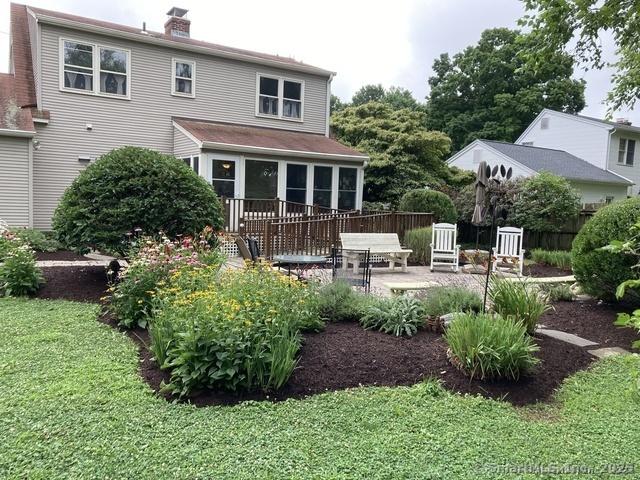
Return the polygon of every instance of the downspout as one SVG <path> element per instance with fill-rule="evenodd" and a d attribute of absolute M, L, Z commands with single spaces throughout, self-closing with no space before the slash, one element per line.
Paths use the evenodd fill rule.
<path fill-rule="evenodd" d="M 328 137 L 330 136 L 330 114 L 331 92 L 331 82 L 335 74 L 331 73 L 327 81 L 327 87 L 326 110 L 326 119 L 325 136 Z"/>

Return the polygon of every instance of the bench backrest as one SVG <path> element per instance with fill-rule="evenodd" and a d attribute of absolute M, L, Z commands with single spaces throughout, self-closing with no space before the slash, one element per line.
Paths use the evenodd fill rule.
<path fill-rule="evenodd" d="M 432 226 L 432 238 L 433 250 L 439 252 L 454 252 L 456 246 L 457 226 L 449 223 L 437 223 Z"/>
<path fill-rule="evenodd" d="M 523 233 L 523 229 L 514 227 L 498 227 L 497 231 L 496 246 L 497 255 L 518 257 L 522 249 Z"/>
<path fill-rule="evenodd" d="M 397 233 L 340 233 L 340 238 L 343 249 L 372 250 L 381 251 L 387 249 L 391 252 L 402 250 Z"/>

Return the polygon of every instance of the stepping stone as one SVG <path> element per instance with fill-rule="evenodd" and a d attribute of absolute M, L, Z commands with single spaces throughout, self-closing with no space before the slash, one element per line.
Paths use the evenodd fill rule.
<path fill-rule="evenodd" d="M 589 353 L 599 358 L 605 358 L 611 356 L 631 353 L 623 348 L 617 347 L 606 347 L 592 350 L 588 350 Z"/>
<path fill-rule="evenodd" d="M 536 331 L 541 334 L 581 347 L 586 347 L 591 346 L 598 345 L 598 343 L 594 342 L 572 334 L 556 330 L 539 328 Z"/>

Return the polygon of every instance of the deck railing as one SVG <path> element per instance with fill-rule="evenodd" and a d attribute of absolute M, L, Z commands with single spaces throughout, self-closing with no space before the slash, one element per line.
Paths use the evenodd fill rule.
<path fill-rule="evenodd" d="M 339 245 L 339 233 L 397 233 L 401 240 L 404 236 L 405 232 L 411 229 L 431 226 L 433 218 L 431 213 L 394 212 L 385 212 L 365 215 L 344 213 L 331 215 L 324 218 L 294 218 L 266 220 L 263 225 L 262 236 L 265 257 L 271 258 L 275 255 L 284 253 L 297 254 L 327 255 L 331 253 L 331 248 Z"/>

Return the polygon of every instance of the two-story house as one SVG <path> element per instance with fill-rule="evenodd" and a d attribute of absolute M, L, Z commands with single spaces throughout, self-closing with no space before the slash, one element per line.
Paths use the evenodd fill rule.
<path fill-rule="evenodd" d="M 475 171 L 482 160 L 492 165 L 501 164 L 512 168 L 515 176 L 531 176 L 543 170 L 565 177 L 581 194 L 583 204 L 606 203 L 638 194 L 638 185 L 640 181 L 640 154 L 636 150 L 636 141 L 640 141 L 640 128 L 631 126 L 627 121 L 610 122 L 580 115 L 570 114 L 544 109 L 532 122 L 514 144 L 485 140 L 476 140 L 451 157 L 447 162 L 452 166 Z"/>
<path fill-rule="evenodd" d="M 50 229 L 51 218 L 63 191 L 87 164 L 112 149 L 126 145 L 146 147 L 181 158 L 211 183 L 220 196 L 240 198 L 272 198 L 342 209 L 361 208 L 363 185 L 363 170 L 368 157 L 329 138 L 329 109 L 333 72 L 288 58 L 222 46 L 192 39 L 186 10 L 174 8 L 169 12 L 163 33 L 127 26 L 12 3 L 11 10 L 10 74 L 0 74 L 0 217 L 12 225 Z"/>

